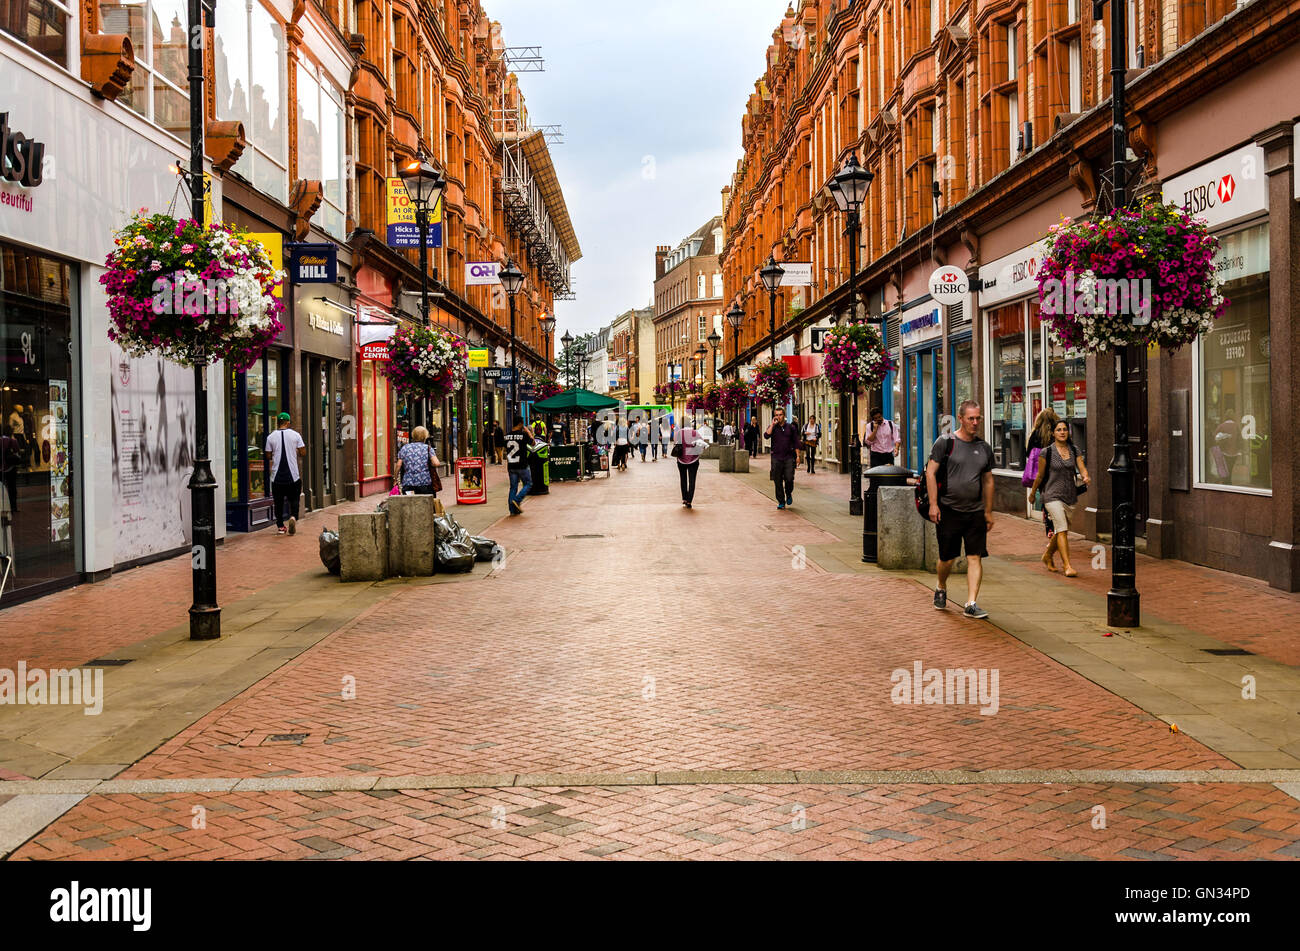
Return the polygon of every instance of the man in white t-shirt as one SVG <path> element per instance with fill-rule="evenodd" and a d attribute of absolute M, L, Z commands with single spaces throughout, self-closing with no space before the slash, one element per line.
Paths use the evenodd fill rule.
<path fill-rule="evenodd" d="M 290 427 L 291 418 L 288 413 L 281 413 L 278 418 L 278 430 L 268 437 L 265 449 L 271 459 L 271 484 L 279 535 L 295 535 L 302 485 L 299 463 L 306 455 L 306 448 L 302 436 Z"/>

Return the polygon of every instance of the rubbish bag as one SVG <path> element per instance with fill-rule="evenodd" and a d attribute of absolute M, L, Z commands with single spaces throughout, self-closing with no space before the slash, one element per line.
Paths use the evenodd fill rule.
<path fill-rule="evenodd" d="M 480 537 L 471 537 L 470 542 L 475 550 L 477 561 L 481 563 L 490 563 L 496 560 L 498 553 L 504 555 L 504 550 L 494 541 Z"/>
<path fill-rule="evenodd" d="M 472 546 L 471 537 L 468 532 L 451 513 L 446 513 L 446 519 L 452 531 L 452 539 L 459 544 Z"/>
<path fill-rule="evenodd" d="M 449 516 L 445 515 L 439 515 L 434 517 L 435 539 L 436 542 L 450 542 L 456 540 L 456 533 L 451 524 Z"/>
<path fill-rule="evenodd" d="M 475 553 L 472 548 L 445 541 L 439 541 L 435 547 L 435 557 L 438 571 L 442 573 L 455 574 L 472 572 L 475 564 Z"/>
<path fill-rule="evenodd" d="M 319 550 L 321 561 L 331 575 L 341 576 L 340 545 L 339 534 L 335 531 L 327 529 L 321 533 L 319 540 Z"/>

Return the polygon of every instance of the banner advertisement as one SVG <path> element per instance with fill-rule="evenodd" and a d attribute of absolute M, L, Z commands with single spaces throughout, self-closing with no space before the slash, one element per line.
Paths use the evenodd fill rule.
<path fill-rule="evenodd" d="M 487 503 L 487 484 L 485 459 L 480 458 L 461 458 L 455 462 L 457 503 L 463 505 L 478 505 Z"/>

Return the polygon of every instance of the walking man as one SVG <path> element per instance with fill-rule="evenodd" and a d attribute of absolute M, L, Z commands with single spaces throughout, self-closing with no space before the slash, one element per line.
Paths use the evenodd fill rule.
<path fill-rule="evenodd" d="M 279 535 L 295 535 L 299 509 L 302 484 L 299 463 L 306 455 L 305 443 L 301 435 L 290 427 L 291 417 L 288 413 L 281 413 L 278 418 L 278 430 L 269 436 L 264 450 L 271 455 L 272 493 Z"/>
<path fill-rule="evenodd" d="M 776 487 L 776 495 L 779 511 L 793 505 L 792 495 L 801 437 L 798 427 L 786 421 L 784 407 L 777 407 L 774 411 L 774 418 L 765 433 L 765 438 L 772 442 L 770 477 Z"/>
<path fill-rule="evenodd" d="M 490 457 L 494 465 L 502 465 L 505 443 L 505 434 L 499 422 L 493 419 L 489 432 L 489 447 Z"/>
<path fill-rule="evenodd" d="M 987 557 L 987 534 L 993 527 L 993 451 L 978 434 L 983 417 L 979 403 L 967 400 L 959 410 L 959 430 L 955 435 L 941 437 L 934 445 L 926 471 L 930 503 L 929 519 L 936 523 L 939 549 L 938 586 L 934 598 L 935 609 L 946 610 L 948 600 L 947 581 L 964 546 L 968 562 L 968 599 L 964 613 L 968 619 L 985 619 L 989 615 L 978 606 L 978 595 L 982 580 L 982 559 Z"/>
<path fill-rule="evenodd" d="M 511 433 L 504 435 L 504 455 L 508 470 L 510 489 L 508 499 L 509 511 L 512 516 L 522 515 L 522 504 L 532 488 L 532 478 L 530 457 L 534 443 L 533 438 L 521 419 L 516 419 Z"/>
<path fill-rule="evenodd" d="M 901 447 L 898 430 L 893 421 L 884 421 L 882 409 L 878 407 L 872 409 L 866 441 L 869 449 L 870 468 L 893 465 Z"/>

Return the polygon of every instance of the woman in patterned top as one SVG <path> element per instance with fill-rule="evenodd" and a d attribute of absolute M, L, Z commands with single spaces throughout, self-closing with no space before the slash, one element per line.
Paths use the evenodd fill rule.
<path fill-rule="evenodd" d="M 412 432 L 412 440 L 398 452 L 397 477 L 404 494 L 425 495 L 437 495 L 434 480 L 435 471 L 441 465 L 434 452 L 432 447 L 427 444 L 430 434 L 426 427 L 418 426 Z"/>

